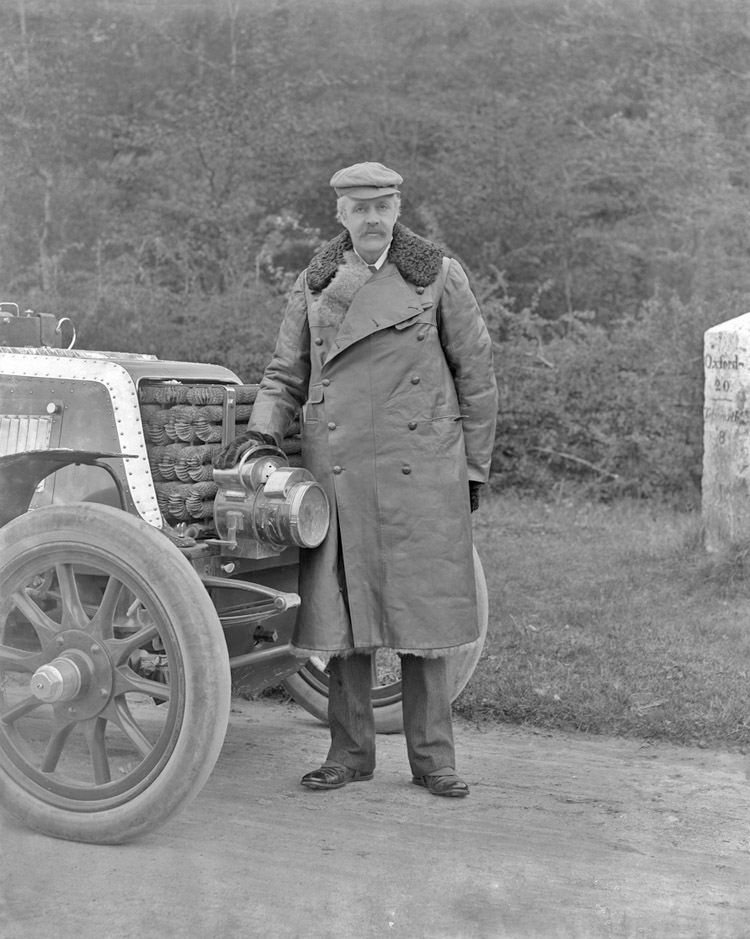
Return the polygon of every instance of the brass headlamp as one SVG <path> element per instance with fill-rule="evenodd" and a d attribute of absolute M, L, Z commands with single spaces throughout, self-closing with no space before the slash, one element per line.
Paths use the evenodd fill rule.
<path fill-rule="evenodd" d="M 291 546 L 314 548 L 322 542 L 328 530 L 330 515 L 328 500 L 323 489 L 306 469 L 289 466 L 286 455 L 277 447 L 260 444 L 246 451 L 235 466 L 224 470 L 214 469 L 213 478 L 219 488 L 214 503 L 214 521 L 219 537 L 229 549 L 245 557 L 262 557 L 274 555 Z"/>

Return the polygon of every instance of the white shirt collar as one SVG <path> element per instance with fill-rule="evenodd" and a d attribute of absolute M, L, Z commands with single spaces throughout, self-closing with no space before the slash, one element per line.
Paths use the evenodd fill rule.
<path fill-rule="evenodd" d="M 382 267 L 385 262 L 392 243 L 392 239 L 391 239 L 383 252 L 376 261 L 372 264 L 368 264 L 368 266 L 374 266 L 378 271 Z M 366 265 L 367 263 L 361 256 L 354 248 L 355 253 Z"/>

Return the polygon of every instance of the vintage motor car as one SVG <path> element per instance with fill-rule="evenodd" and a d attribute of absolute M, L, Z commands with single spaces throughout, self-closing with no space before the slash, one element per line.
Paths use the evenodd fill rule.
<path fill-rule="evenodd" d="M 281 685 L 296 702 L 323 722 L 326 718 L 328 685 L 325 660 L 300 660 L 289 647 L 300 598 L 297 592 L 299 551 L 315 550 L 328 530 L 329 508 L 324 491 L 302 465 L 298 428 L 292 427 L 281 448 L 257 445 L 232 470 L 214 470 L 211 456 L 247 423 L 258 388 L 219 365 L 169 361 L 145 354 L 76 350 L 73 323 L 0 302 L 0 805 L 29 826 L 51 836 L 92 843 L 121 843 L 159 826 L 197 795 L 217 763 L 228 724 L 232 692 L 250 694 Z M 398 732 L 402 727 L 397 656 L 379 653 L 373 676 L 373 700 L 379 732 Z M 481 652 L 481 642 L 469 652 L 448 657 L 454 699 L 469 680 Z M 487 628 L 487 591 L 480 562 L 474 554 L 482 640 Z"/>

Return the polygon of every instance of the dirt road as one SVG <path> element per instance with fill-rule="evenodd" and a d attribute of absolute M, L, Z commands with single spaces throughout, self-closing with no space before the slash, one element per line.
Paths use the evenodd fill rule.
<path fill-rule="evenodd" d="M 386 936 L 407 939 L 575 939 L 607 937 L 730 939 L 750 936 L 750 790 L 743 756 L 598 738 L 538 734 L 500 726 L 484 731 L 458 724 L 457 741 L 461 770 L 473 788 L 468 800 L 441 800 L 410 784 L 402 737 L 380 737 L 376 780 L 329 793 L 312 793 L 298 786 L 300 773 L 319 764 L 326 748 L 327 731 L 292 704 L 235 701 L 225 749 L 207 786 L 188 810 L 140 841 L 117 847 L 85 846 L 35 835 L 0 813 L 0 936 L 4 939 L 136 939 L 197 937 L 215 939 L 367 939 Z"/>

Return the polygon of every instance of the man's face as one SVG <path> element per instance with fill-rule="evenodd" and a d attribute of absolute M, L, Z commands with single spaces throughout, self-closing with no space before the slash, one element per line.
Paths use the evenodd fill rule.
<path fill-rule="evenodd" d="M 368 263 L 374 263 L 381 255 L 391 239 L 394 226 L 398 216 L 398 201 L 395 194 L 368 199 L 358 199 L 347 196 L 342 207 L 341 216 L 342 222 L 351 235 L 353 245 L 358 254 Z"/>

